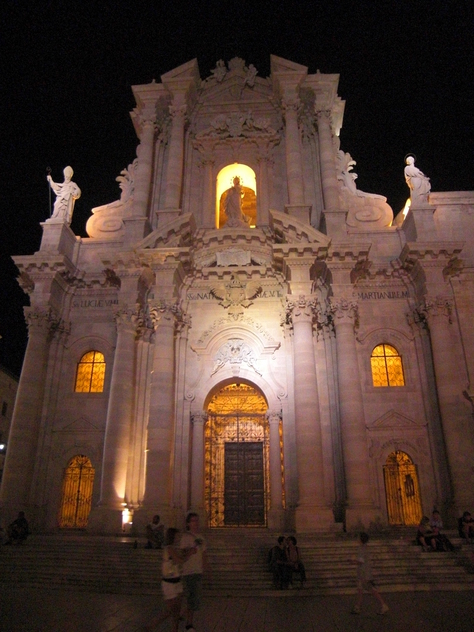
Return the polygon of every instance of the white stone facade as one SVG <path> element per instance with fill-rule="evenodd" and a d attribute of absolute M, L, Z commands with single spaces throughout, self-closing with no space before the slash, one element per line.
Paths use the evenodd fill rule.
<path fill-rule="evenodd" d="M 351 172 L 353 161 L 338 148 L 344 103 L 337 95 L 338 75 L 311 74 L 302 66 L 272 55 L 270 78 L 261 78 L 241 59 L 219 62 L 209 78 L 201 80 L 196 60 L 163 75 L 160 82 L 132 87 L 137 105 L 131 116 L 139 139 L 136 160 L 117 178 L 123 193 L 118 201 L 94 209 L 86 227 L 90 238 L 75 237 L 66 221 L 45 221 L 40 249 L 35 255 L 14 257 L 32 304 L 26 310 L 29 338 L 9 442 L 0 503 L 6 519 L 24 509 L 35 528 L 45 531 L 57 528 L 65 469 L 75 455 L 86 455 L 96 471 L 87 528 L 92 532 L 119 532 L 125 507 L 138 530 L 157 512 L 167 524 L 179 524 L 190 508 L 205 515 L 209 482 L 204 473 L 209 400 L 225 385 L 240 383 L 252 386 L 266 399 L 268 439 L 266 514 L 261 526 L 305 532 L 336 529 L 343 519 L 348 527 L 401 521 L 390 515 L 384 468 L 391 453 L 404 452 L 415 466 L 422 513 L 439 507 L 447 521 L 474 504 L 474 460 L 473 391 L 474 192 L 432 193 L 393 225 L 393 214 L 384 197 L 357 191 Z M 377 345 L 391 345 L 402 357 L 403 386 L 373 386 L 371 355 Z M 106 367 L 103 392 L 75 392 L 76 369 L 84 354 L 94 350 L 104 355 Z M 235 175 L 242 185 L 245 221 L 226 227 L 219 192 L 230 189 Z M 218 178 L 227 167 L 225 183 Z"/>

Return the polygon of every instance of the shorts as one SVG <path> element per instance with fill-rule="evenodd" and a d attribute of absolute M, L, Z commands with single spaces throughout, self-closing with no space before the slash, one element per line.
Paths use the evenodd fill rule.
<path fill-rule="evenodd" d="M 184 586 L 184 590 L 187 602 L 187 606 L 190 610 L 195 611 L 199 610 L 201 601 L 202 589 L 202 574 L 191 574 L 189 575 L 184 575 L 183 578 Z"/>
<path fill-rule="evenodd" d="M 175 583 L 166 582 L 162 580 L 161 585 L 164 599 L 169 600 L 173 599 L 177 597 L 183 593 L 183 584 L 181 580 Z"/>
<path fill-rule="evenodd" d="M 358 579 L 357 585 L 358 589 L 363 590 L 370 591 L 370 590 L 375 588 L 376 586 L 374 581 L 372 580 Z"/>

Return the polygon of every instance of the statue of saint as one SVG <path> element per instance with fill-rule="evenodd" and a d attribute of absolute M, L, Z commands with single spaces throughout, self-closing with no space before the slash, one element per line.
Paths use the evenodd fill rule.
<path fill-rule="evenodd" d="M 413 207 L 417 202 L 422 203 L 427 203 L 427 197 L 431 189 L 430 179 L 420 170 L 415 165 L 415 157 L 411 155 L 408 155 L 405 160 L 406 164 L 404 171 L 406 182 L 410 190 L 411 203 Z"/>
<path fill-rule="evenodd" d="M 233 180 L 233 186 L 227 190 L 224 202 L 224 208 L 227 218 L 226 227 L 241 227 L 248 226 L 248 222 L 249 218 L 246 217 L 242 211 L 242 199 L 244 194 L 242 191 L 242 187 L 240 183 L 240 179 L 237 175 Z"/>
<path fill-rule="evenodd" d="M 77 184 L 72 181 L 73 170 L 69 165 L 63 170 L 64 178 L 64 183 L 55 183 L 48 174 L 47 179 L 52 189 L 57 196 L 54 205 L 51 219 L 61 219 L 69 225 L 71 223 L 75 200 L 80 199 L 81 191 Z"/>

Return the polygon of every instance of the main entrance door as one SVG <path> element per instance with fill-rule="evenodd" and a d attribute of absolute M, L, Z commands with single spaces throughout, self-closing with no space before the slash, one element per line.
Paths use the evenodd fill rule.
<path fill-rule="evenodd" d="M 384 466 L 384 476 L 387 506 L 389 524 L 396 525 L 416 525 L 420 522 L 422 515 L 422 511 L 416 467 L 409 455 L 401 451 L 397 451 L 390 454 Z"/>
<path fill-rule="evenodd" d="M 263 525 L 265 521 L 264 488 L 263 442 L 245 442 L 233 443 L 227 442 L 225 446 L 225 480 L 224 503 L 224 521 L 227 526 L 254 525 Z"/>
<path fill-rule="evenodd" d="M 92 502 L 92 494 L 95 471 L 88 456 L 78 455 L 71 459 L 64 473 L 63 481 L 61 507 L 59 514 L 59 526 L 62 528 L 85 528 L 87 524 Z"/>
<path fill-rule="evenodd" d="M 265 414 L 267 407 L 266 399 L 254 388 L 245 384 L 232 384 L 220 390 L 211 400 L 208 407 L 208 419 L 205 426 L 205 471 L 206 505 L 210 527 L 266 526 L 269 497 L 268 463 L 269 459 L 269 429 Z"/>

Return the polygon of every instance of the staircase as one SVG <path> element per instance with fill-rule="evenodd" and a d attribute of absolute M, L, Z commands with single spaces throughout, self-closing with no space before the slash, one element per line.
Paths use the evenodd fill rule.
<path fill-rule="evenodd" d="M 32 536 L 22 546 L 3 546 L 0 550 L 0 582 L 35 587 L 65 588 L 96 592 L 132 594 L 141 593 L 155 594 L 160 592 L 161 551 L 144 549 L 145 540 L 139 540 L 137 549 L 133 548 L 134 539 L 126 537 L 105 537 L 70 535 Z M 355 566 L 349 562 L 355 558 L 358 545 L 357 538 L 342 534 L 298 537 L 298 545 L 308 575 L 307 587 L 284 591 L 272 590 L 272 575 L 267 569 L 267 554 L 278 536 L 265 530 L 215 530 L 208 532 L 208 555 L 213 577 L 206 579 L 204 585 L 205 593 L 216 596 L 273 596 L 344 594 L 355 592 Z M 372 537 L 370 544 L 375 581 L 383 592 L 449 590 L 472 590 L 474 586 L 474 571 L 471 549 L 452 533 L 446 533 L 456 547 L 456 551 L 447 553 L 425 553 L 412 542 L 413 534 L 411 530 Z"/>

